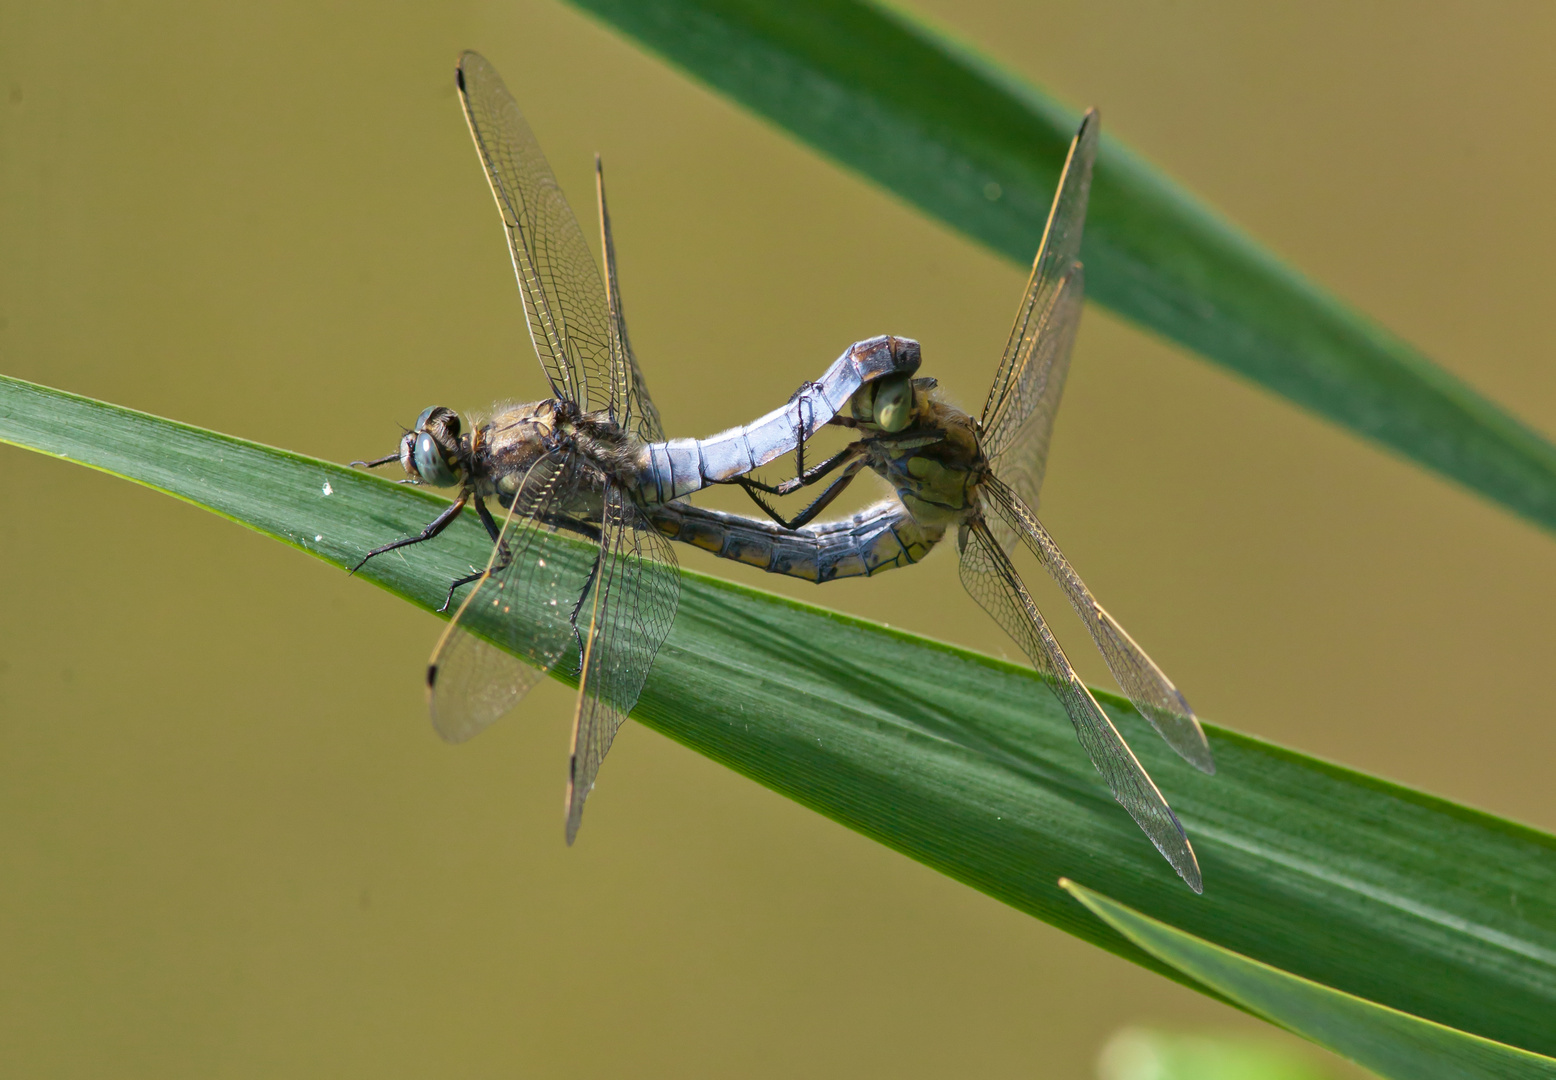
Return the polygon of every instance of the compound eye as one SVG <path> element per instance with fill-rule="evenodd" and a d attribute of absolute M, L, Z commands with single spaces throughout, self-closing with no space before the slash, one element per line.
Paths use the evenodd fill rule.
<path fill-rule="evenodd" d="M 439 408 L 435 406 L 429 407 L 419 414 L 412 429 L 414 431 L 421 431 L 425 426 L 432 414 Z"/>
<path fill-rule="evenodd" d="M 436 487 L 450 487 L 458 484 L 458 479 L 450 468 L 431 435 L 423 432 L 416 437 L 412 456 L 416 471 L 422 481 Z"/>
<path fill-rule="evenodd" d="M 872 423 L 874 416 L 874 399 L 877 387 L 875 383 L 867 383 L 854 393 L 850 402 L 850 410 L 854 419 L 863 423 Z"/>
<path fill-rule="evenodd" d="M 900 432 L 908 426 L 912 416 L 913 391 L 910 379 L 905 376 L 896 376 L 881 380 L 874 402 L 875 423 L 889 433 Z"/>

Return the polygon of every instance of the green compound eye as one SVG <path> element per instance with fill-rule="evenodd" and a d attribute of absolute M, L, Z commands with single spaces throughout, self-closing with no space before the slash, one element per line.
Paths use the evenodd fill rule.
<path fill-rule="evenodd" d="M 864 423 L 869 423 L 873 421 L 874 409 L 873 402 L 876 390 L 876 383 L 868 383 L 855 392 L 850 401 L 850 408 L 853 418 Z"/>
<path fill-rule="evenodd" d="M 911 381 L 907 376 L 895 376 L 881 381 L 873 401 L 874 422 L 888 433 L 900 432 L 908 426 L 912 415 L 913 393 Z"/>

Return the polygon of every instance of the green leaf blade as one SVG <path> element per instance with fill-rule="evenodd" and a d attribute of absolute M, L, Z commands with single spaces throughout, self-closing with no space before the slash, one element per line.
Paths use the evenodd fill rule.
<path fill-rule="evenodd" d="M 880 184 L 916 207 L 1025 266 L 1035 254 L 1062 162 L 1080 115 L 908 14 L 859 0 L 800 0 L 778 5 L 739 0 L 572 0 L 579 6 L 831 158 Z M 1105 135 L 1098 157 L 1083 252 L 1090 295 L 1098 302 L 1341 426 L 1372 439 L 1549 529 L 1556 529 L 1556 446 L 1393 335 L 1332 297 L 1112 138 Z"/>
<path fill-rule="evenodd" d="M 1253 1012 L 1368 1067 L 1380 1075 L 1401 1080 L 1459 1080 L 1465 1078 L 1516 1080 L 1556 1077 L 1556 1060 L 1431 1022 L 1266 965 L 1151 918 L 1100 893 L 1068 881 L 1064 886 L 1088 909 L 1143 948 Z"/>
<path fill-rule="evenodd" d="M 1116 804 L 1080 749 L 1061 706 L 1031 670 L 700 575 L 684 574 L 681 612 L 634 715 L 657 730 L 759 782 L 990 895 L 1148 967 L 1194 983 L 1070 901 L 1055 883 L 1061 877 L 1087 881 L 1122 903 L 1227 948 L 1341 990 L 1530 1051 L 1556 1053 L 1556 838 L 1220 729 L 1207 728 L 1220 771 L 1207 778 L 1179 760 L 1118 697 L 1098 694 L 1181 816 L 1199 852 L 1207 892 L 1200 898 L 1185 889 Z M 417 531 L 447 503 L 421 491 L 338 466 L 0 376 L 0 439 L 145 483 L 283 540 L 338 566 L 352 566 L 370 546 Z M 448 581 L 490 552 L 483 530 L 469 515 L 433 543 L 372 562 L 359 575 L 429 610 L 441 603 Z"/>

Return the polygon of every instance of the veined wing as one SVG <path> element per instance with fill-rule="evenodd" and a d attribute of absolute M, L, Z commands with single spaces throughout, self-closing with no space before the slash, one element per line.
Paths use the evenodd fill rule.
<path fill-rule="evenodd" d="M 607 409 L 611 403 L 610 334 L 605 296 L 597 266 L 577 222 L 534 135 L 496 70 L 478 53 L 465 52 L 459 61 L 458 84 L 466 118 L 504 223 L 533 343 L 555 395 L 588 411 Z"/>
<path fill-rule="evenodd" d="M 1010 562 L 982 521 L 976 520 L 961 527 L 958 538 L 961 551 L 960 574 L 967 591 L 1017 641 L 1063 703 L 1084 749 L 1115 797 L 1194 892 L 1204 891 L 1196 858 L 1179 820 L 1085 685 L 1077 677 Z"/>
<path fill-rule="evenodd" d="M 996 474 L 1006 481 L 1029 506 L 1036 507 L 1044 477 L 1053 425 L 1062 394 L 1083 305 L 1084 274 L 1082 265 L 1074 262 L 1051 295 L 1048 309 L 1037 322 L 1037 330 L 1023 338 L 1005 404 L 993 429 L 984 431 L 983 450 Z"/>
<path fill-rule="evenodd" d="M 611 415 L 645 442 L 655 443 L 664 441 L 665 436 L 658 412 L 649 395 L 640 369 L 630 344 L 622 307 L 609 214 L 605 193 L 602 162 L 596 154 L 597 196 L 606 274 L 605 280 L 610 319 L 611 343 Z"/>
<path fill-rule="evenodd" d="M 1009 462 L 1035 454 L 1039 460 L 1025 469 L 1040 485 L 1051 426 L 1062 389 L 1083 290 L 1078 261 L 1093 164 L 1100 132 L 1100 118 L 1096 110 L 1089 110 L 1073 140 L 1025 292 L 981 418 L 985 454 L 991 458 L 1002 454 Z M 1036 487 L 1021 493 L 1035 504 Z"/>
<path fill-rule="evenodd" d="M 999 519 L 1005 520 L 1064 591 L 1090 633 L 1115 679 L 1134 706 L 1180 756 L 1206 773 L 1215 773 L 1214 760 L 1201 726 L 1184 696 L 1106 610 L 1101 607 L 1032 511 L 1006 486 L 991 477 L 981 486 L 995 505 Z"/>
<path fill-rule="evenodd" d="M 648 524 L 636 506 L 613 481 L 605 488 L 600 557 L 594 584 L 579 617 L 580 630 L 588 624 L 573 736 L 567 796 L 566 837 L 570 844 L 577 834 L 585 802 L 613 738 L 637 700 L 657 652 L 668 634 L 677 610 L 680 581 L 675 555 L 667 540 Z"/>
<path fill-rule="evenodd" d="M 436 645 L 428 670 L 429 701 L 434 727 L 447 742 L 464 742 L 511 709 L 542 676 L 577 647 L 569 616 L 585 584 L 588 562 L 580 558 L 575 546 L 542 521 L 554 521 L 576 491 L 576 463 L 547 456 L 530 468 L 506 517 L 483 578 L 475 583 Z"/>

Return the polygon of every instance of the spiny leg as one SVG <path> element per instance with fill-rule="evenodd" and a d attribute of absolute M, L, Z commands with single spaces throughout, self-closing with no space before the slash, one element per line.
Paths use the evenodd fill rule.
<path fill-rule="evenodd" d="M 808 380 L 789 398 L 790 402 L 798 402 L 801 417 L 799 435 L 795 451 L 795 466 L 796 478 L 807 475 L 805 464 L 805 452 L 808 441 L 816 432 L 814 420 L 814 407 L 807 394 L 820 389 L 820 384 Z M 853 429 L 859 424 L 851 418 L 834 415 L 821 426 L 834 425 Z M 777 494 L 774 488 L 752 481 L 761 490 Z M 818 476 L 826 474 L 824 469 Z"/>
<path fill-rule="evenodd" d="M 788 530 L 800 529 L 821 513 L 851 482 L 868 461 L 867 456 L 861 452 L 847 466 L 843 474 L 831 483 L 818 497 L 791 520 L 786 520 L 765 500 L 750 488 L 744 488 L 754 502 L 778 524 Z"/>
<path fill-rule="evenodd" d="M 350 466 L 354 468 L 358 467 L 373 468 L 399 461 L 401 455 L 397 452 L 375 460 L 369 461 L 360 460 L 351 462 Z"/>
<path fill-rule="evenodd" d="M 803 470 L 797 475 L 776 485 L 770 485 L 746 476 L 734 477 L 733 482 L 741 486 L 749 493 L 755 491 L 782 496 L 788 495 L 804 487 L 815 483 L 847 462 L 851 456 L 861 451 L 860 444 L 856 442 L 807 472 Z"/>
<path fill-rule="evenodd" d="M 570 622 L 573 628 L 579 653 L 579 674 L 582 675 L 582 668 L 586 655 L 586 644 L 578 627 L 578 617 L 581 612 L 583 605 L 596 581 L 604 552 L 603 545 L 596 556 L 578 598 L 569 616 Z"/>
<path fill-rule="evenodd" d="M 433 539 L 446 529 L 451 522 L 457 518 L 469 500 L 469 493 L 464 493 L 425 527 L 418 536 L 398 540 L 371 550 L 351 569 L 350 574 L 354 574 L 371 559 L 387 552 Z"/>
<path fill-rule="evenodd" d="M 807 380 L 791 397 L 791 401 L 798 399 L 799 411 L 801 415 L 800 433 L 795 452 L 795 462 L 796 476 L 801 476 L 805 474 L 804 454 L 807 441 L 814 433 L 814 409 L 807 394 L 818 385 L 813 381 Z"/>
<path fill-rule="evenodd" d="M 440 613 L 447 610 L 451 604 L 455 592 L 460 587 L 478 580 L 490 573 L 495 573 L 506 568 L 511 562 L 512 557 L 500 529 L 487 508 L 483 499 L 476 499 L 475 504 L 478 515 L 493 541 L 498 547 L 498 560 L 487 570 L 474 571 L 470 574 L 454 580 L 451 584 L 443 605 L 437 609 Z"/>

